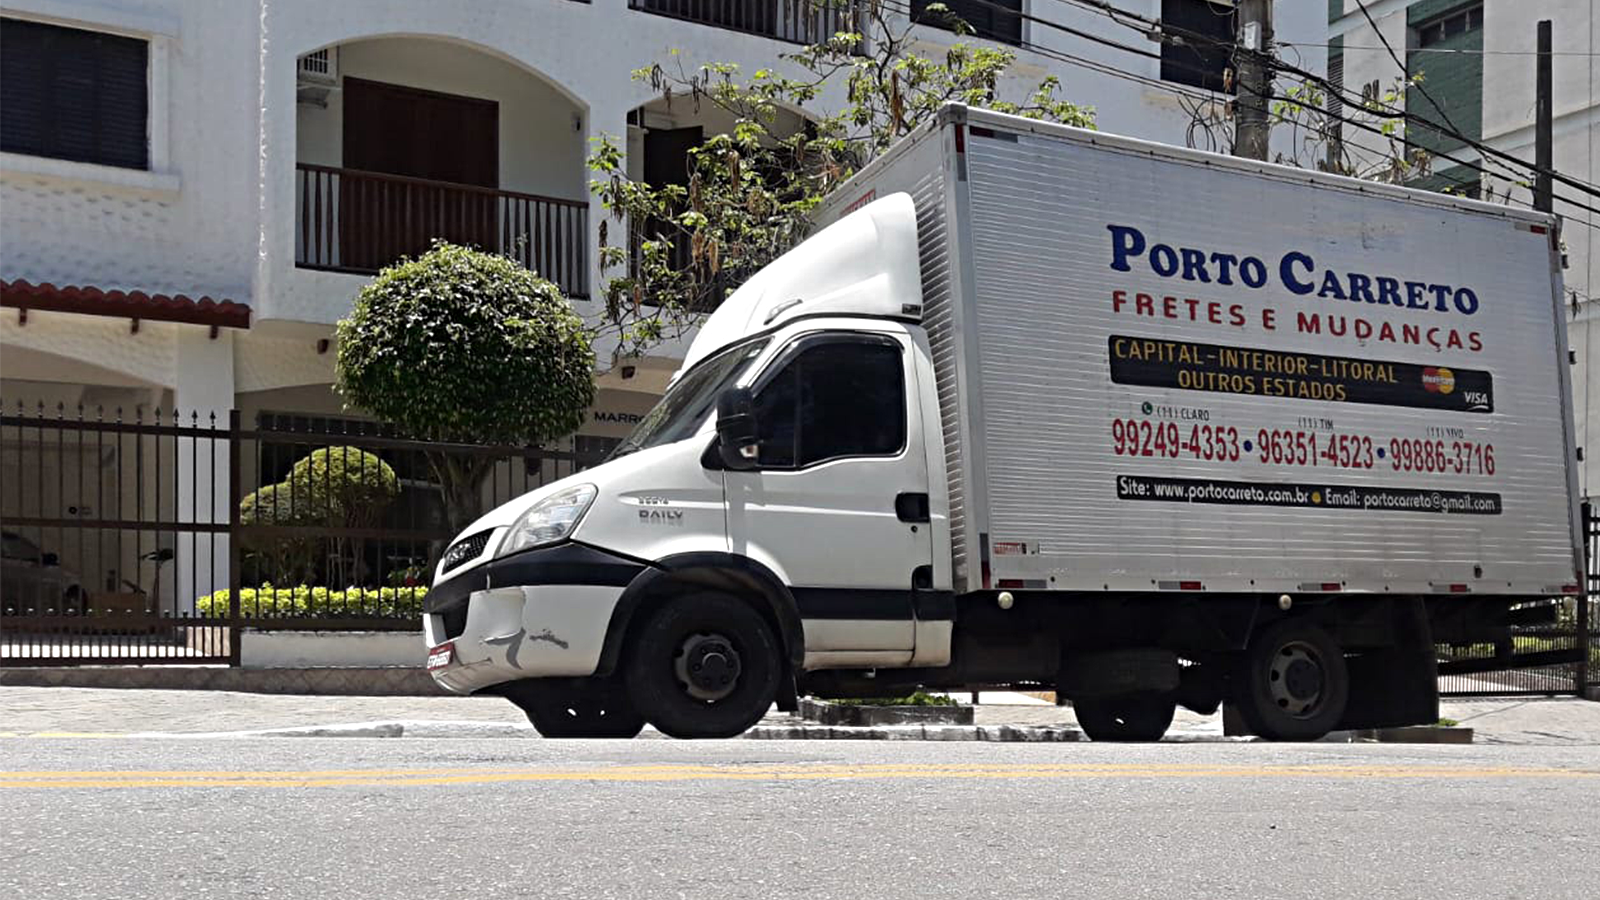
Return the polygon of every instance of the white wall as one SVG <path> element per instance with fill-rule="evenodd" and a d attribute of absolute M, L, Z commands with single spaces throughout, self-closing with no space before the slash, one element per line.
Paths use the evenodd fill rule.
<path fill-rule="evenodd" d="M 221 297 L 249 302 L 256 258 L 258 149 L 256 72 L 257 22 L 233 5 L 201 0 L 146 0 L 137 6 L 108 0 L 4 0 L 4 14 L 72 25 L 94 25 L 151 40 L 151 173 L 0 153 L 0 278 Z"/>

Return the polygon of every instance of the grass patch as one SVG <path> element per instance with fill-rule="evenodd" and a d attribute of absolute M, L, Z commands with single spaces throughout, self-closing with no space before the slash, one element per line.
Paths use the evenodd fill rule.
<path fill-rule="evenodd" d="M 1459 725 L 1458 721 L 1454 719 L 1446 717 L 1441 717 L 1437 722 L 1438 727 L 1455 727 Z"/>
<path fill-rule="evenodd" d="M 931 694 L 920 690 L 911 694 L 899 697 L 887 698 L 858 698 L 831 700 L 827 702 L 843 706 L 903 706 L 926 707 L 949 707 L 958 706 L 959 702 L 948 696 Z"/>

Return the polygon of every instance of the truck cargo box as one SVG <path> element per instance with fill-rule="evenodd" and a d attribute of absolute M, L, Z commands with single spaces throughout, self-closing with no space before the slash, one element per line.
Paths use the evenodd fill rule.
<path fill-rule="evenodd" d="M 915 202 L 922 288 L 921 311 L 934 355 L 944 440 L 941 490 L 948 492 L 949 551 L 936 556 L 939 579 L 957 591 L 1010 588 L 1071 591 L 1344 592 L 1554 594 L 1576 590 L 1580 556 L 1570 391 L 1555 220 L 1543 214 L 1251 161 L 1228 158 L 955 106 L 855 177 L 818 212 L 820 225 L 877 198 L 905 191 Z"/>

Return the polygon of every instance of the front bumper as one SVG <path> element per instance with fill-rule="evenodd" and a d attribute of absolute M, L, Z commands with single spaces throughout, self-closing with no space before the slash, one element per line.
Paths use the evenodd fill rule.
<path fill-rule="evenodd" d="M 568 543 L 525 551 L 481 564 L 436 584 L 427 595 L 424 628 L 429 649 L 448 642 L 454 646 L 449 663 L 431 672 L 437 682 L 455 693 L 472 693 L 503 682 L 537 677 L 583 677 L 595 673 L 613 611 L 626 587 L 646 566 L 581 544 Z"/>

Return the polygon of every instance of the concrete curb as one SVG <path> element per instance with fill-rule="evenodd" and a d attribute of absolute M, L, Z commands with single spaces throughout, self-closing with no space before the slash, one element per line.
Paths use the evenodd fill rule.
<path fill-rule="evenodd" d="M 467 721 L 404 720 L 362 722 L 220 732 L 145 732 L 126 735 L 137 738 L 196 739 L 297 738 L 307 737 L 388 738 L 414 737 L 423 738 L 539 738 L 537 732 L 529 725 L 510 723 Z"/>
<path fill-rule="evenodd" d="M 1397 727 L 1334 732 L 1324 738 L 1324 742 L 1353 743 L 1450 744 L 1456 745 L 1471 744 L 1474 740 L 1474 729 L 1470 727 L 1404 726 Z"/>
<path fill-rule="evenodd" d="M 1033 742 L 1075 742 L 1086 740 L 1081 731 L 1072 727 L 989 725 L 926 725 L 918 724 L 871 726 L 835 726 L 806 723 L 789 725 L 757 725 L 742 735 L 743 739 L 762 740 L 860 740 Z"/>
<path fill-rule="evenodd" d="M 1089 740 L 1076 726 L 942 725 L 829 726 L 806 722 L 769 722 L 756 725 L 736 740 L 822 740 L 1049 743 L 1082 742 Z M 116 735 L 120 737 L 177 739 L 328 738 L 542 739 L 530 724 L 468 720 L 385 720 L 218 732 L 144 732 Z M 1355 743 L 1467 744 L 1472 742 L 1473 729 L 1417 727 L 1331 733 L 1322 742 Z M 1256 736 L 1228 736 L 1208 731 L 1168 732 L 1161 743 L 1246 743 L 1263 741 Z M 638 738 L 666 740 L 657 730 L 647 727 Z"/>

